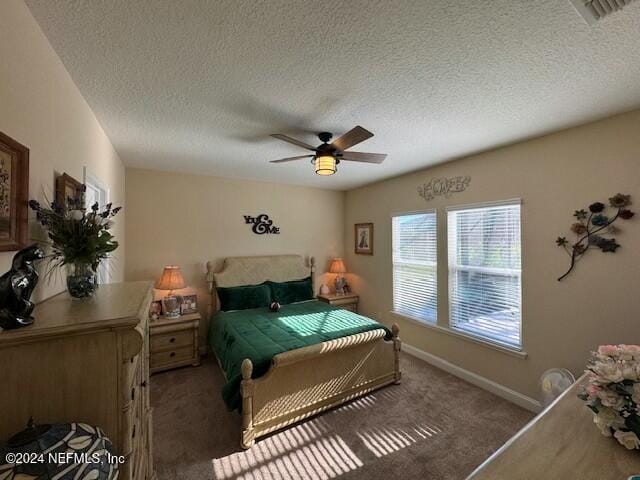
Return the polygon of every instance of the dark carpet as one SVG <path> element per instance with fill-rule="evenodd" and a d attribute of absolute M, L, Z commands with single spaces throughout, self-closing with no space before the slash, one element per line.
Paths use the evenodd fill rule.
<path fill-rule="evenodd" d="M 152 402 L 154 409 L 154 461 L 158 480 L 297 479 L 369 479 L 408 478 L 461 480 L 533 417 L 531 413 L 500 398 L 408 355 L 402 353 L 401 362 L 403 376 L 402 385 L 392 385 L 258 441 L 252 449 L 245 451 L 239 448 L 240 416 L 226 410 L 220 394 L 223 377 L 214 359 L 206 358 L 202 365 L 157 374 L 152 377 Z"/>

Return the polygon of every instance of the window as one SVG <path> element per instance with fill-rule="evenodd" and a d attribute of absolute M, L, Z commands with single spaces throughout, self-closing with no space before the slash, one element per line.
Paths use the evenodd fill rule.
<path fill-rule="evenodd" d="M 521 346 L 521 249 L 520 226 L 520 202 L 508 203 L 453 209 L 448 212 L 449 293 L 450 328 L 518 350 Z"/>
<path fill-rule="evenodd" d="M 436 212 L 429 212 L 394 216 L 392 221 L 393 301 L 393 311 L 426 322 L 435 323 L 437 318 L 437 251 Z"/>

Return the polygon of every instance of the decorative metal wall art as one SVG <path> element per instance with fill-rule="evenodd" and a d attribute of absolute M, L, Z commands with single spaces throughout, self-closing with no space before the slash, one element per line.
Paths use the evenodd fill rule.
<path fill-rule="evenodd" d="M 609 198 L 609 207 L 618 210 L 611 216 L 605 214 L 607 206 L 599 201 L 588 206 L 588 211 L 584 209 L 576 210 L 573 215 L 576 220 L 571 226 L 571 230 L 576 236 L 576 241 L 572 243 L 563 236 L 557 238 L 556 244 L 564 249 L 570 257 L 570 265 L 568 269 L 557 281 L 562 281 L 573 269 L 578 260 L 582 258 L 590 249 L 596 248 L 604 252 L 615 253 L 620 246 L 615 238 L 603 236 L 615 234 L 619 229 L 613 225 L 618 219 L 629 220 L 636 214 L 627 208 L 631 203 L 631 196 L 619 193 Z"/>
<path fill-rule="evenodd" d="M 252 225 L 252 229 L 253 233 L 261 235 L 264 234 L 280 234 L 280 228 L 274 225 L 273 224 L 273 220 L 271 220 L 267 214 L 260 214 L 256 216 L 243 215 L 246 224 Z"/>
<path fill-rule="evenodd" d="M 11 269 L 0 277 L 0 327 L 7 330 L 26 326 L 32 324 L 34 319 L 31 315 L 35 305 L 29 298 L 38 282 L 38 274 L 34 266 L 34 262 L 45 257 L 44 252 L 34 244 L 19 251 L 14 256 Z"/>
<path fill-rule="evenodd" d="M 471 180 L 471 176 L 455 176 L 457 177 L 444 178 L 446 177 L 432 179 L 428 182 L 418 187 L 417 190 L 420 197 L 424 198 L 425 201 L 433 200 L 437 196 L 443 196 L 448 199 L 453 193 L 458 193 L 464 191 L 469 185 Z"/>

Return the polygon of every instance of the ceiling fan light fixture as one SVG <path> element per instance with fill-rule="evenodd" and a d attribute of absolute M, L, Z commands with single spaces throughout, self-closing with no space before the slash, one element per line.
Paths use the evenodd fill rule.
<path fill-rule="evenodd" d="M 326 176 L 335 174 L 337 170 L 337 163 L 335 158 L 330 155 L 325 154 L 316 156 L 314 160 L 315 172 L 316 174 Z"/>
<path fill-rule="evenodd" d="M 379 164 L 384 161 L 386 154 L 360 152 L 353 152 L 348 149 L 372 137 L 372 133 L 360 126 L 356 126 L 331 143 L 332 134 L 328 132 L 320 132 L 317 137 L 324 143 L 315 147 L 284 134 L 270 134 L 275 138 L 311 151 L 311 154 L 288 157 L 270 161 L 270 163 L 278 164 L 310 158 L 316 175 L 329 176 L 337 173 L 337 166 L 341 161 L 358 162 L 369 164 Z"/>

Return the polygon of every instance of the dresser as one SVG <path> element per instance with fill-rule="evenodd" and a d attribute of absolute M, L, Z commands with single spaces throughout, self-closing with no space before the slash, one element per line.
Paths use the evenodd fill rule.
<path fill-rule="evenodd" d="M 577 396 L 580 386 L 585 380 L 584 375 L 549 407 L 536 417 L 518 433 L 471 474 L 467 480 L 531 480 L 536 479 L 625 480 L 633 475 L 640 475 L 640 456 L 637 451 L 630 451 L 619 445 L 615 439 L 602 436 L 593 422 L 593 414 Z"/>
<path fill-rule="evenodd" d="M 93 298 L 78 300 L 62 293 L 38 304 L 34 311 L 35 323 L 19 330 L 0 331 L 0 380 L 4 392 L 0 397 L 0 438 L 5 440 L 11 435 L 23 429 L 31 416 L 39 423 L 83 422 L 101 427 L 112 441 L 117 454 L 126 456 L 126 462 L 120 466 L 119 479 L 134 480 L 153 479 L 151 411 L 149 401 L 149 336 L 148 313 L 152 295 L 151 282 L 129 282 L 99 286 Z"/>

